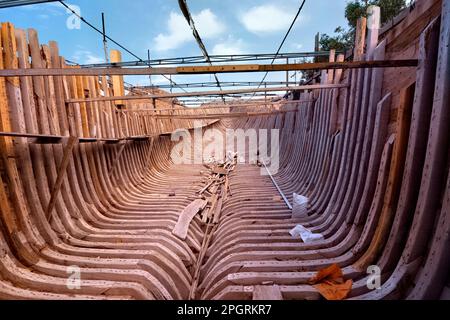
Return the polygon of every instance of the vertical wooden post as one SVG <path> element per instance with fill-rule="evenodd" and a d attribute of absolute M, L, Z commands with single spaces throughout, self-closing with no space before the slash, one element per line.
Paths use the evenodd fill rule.
<path fill-rule="evenodd" d="M 373 54 L 376 47 L 378 43 L 379 32 L 380 28 L 381 15 L 380 11 L 380 7 L 373 5 L 368 7 L 367 12 L 368 16 L 367 21 L 368 34 L 367 35 L 367 49 L 366 60 L 372 60 Z"/>
<path fill-rule="evenodd" d="M 320 49 L 320 33 L 318 32 L 315 36 L 315 52 L 318 52 Z M 314 62 L 318 62 L 318 57 L 314 57 Z"/>
<path fill-rule="evenodd" d="M 124 96 L 124 83 L 123 76 L 112 76 L 111 79 L 112 79 L 113 89 L 113 96 Z M 112 63 L 122 62 L 121 52 L 117 50 L 111 50 L 110 58 L 111 62 Z M 122 106 L 124 101 L 118 100 L 116 101 L 115 102 L 116 106 Z"/>
<path fill-rule="evenodd" d="M 105 105 L 105 109 L 107 121 L 107 127 L 106 127 L 108 134 L 109 137 L 114 138 L 118 136 L 116 132 L 117 128 L 118 128 L 117 119 L 114 108 L 114 105 L 110 102 L 106 101 L 104 107 Z M 106 76 L 102 76 L 101 78 L 102 90 L 104 94 L 105 98 L 106 97 L 110 96 L 110 89 L 108 84 L 108 80 Z"/>
<path fill-rule="evenodd" d="M 56 105 L 58 114 L 59 126 L 60 126 L 61 134 L 66 136 L 69 135 L 69 127 L 67 117 L 66 106 L 64 102 L 64 92 L 63 77 L 54 77 L 55 86 L 54 87 L 55 91 Z M 62 67 L 61 63 L 61 59 L 59 55 L 59 51 L 57 43 L 53 41 L 49 41 L 49 45 L 51 56 L 51 68 L 60 68 Z"/>
<path fill-rule="evenodd" d="M 265 106 L 267 109 L 267 91 L 265 91 Z M 267 83 L 265 83 L 265 88 L 267 88 Z"/>
<path fill-rule="evenodd" d="M 341 80 L 343 70 L 341 69 L 336 69 L 334 73 L 334 84 L 339 84 L 339 83 Z M 344 54 L 339 54 L 337 57 L 337 62 L 344 62 L 345 58 Z"/>
<path fill-rule="evenodd" d="M 367 20 L 365 17 L 361 17 L 363 18 L 358 19 L 356 29 L 355 39 L 354 56 L 354 61 L 360 61 L 362 60 L 364 55 L 365 37 L 366 33 Z"/>
<path fill-rule="evenodd" d="M 332 70 L 328 70 L 328 75 L 327 84 L 331 84 L 333 83 L 334 75 L 334 70 L 330 69 Z M 329 55 L 329 62 L 335 62 L 335 56 L 336 51 L 333 49 L 331 49 Z"/>
<path fill-rule="evenodd" d="M 286 87 L 289 87 L 289 71 L 286 71 Z M 287 58 L 286 61 L 287 64 L 289 64 L 289 58 Z"/>
<path fill-rule="evenodd" d="M 115 106 L 119 109 L 118 118 L 118 125 L 119 125 L 118 129 L 121 136 L 122 137 L 128 134 L 123 129 L 125 125 L 125 130 L 126 131 L 127 126 L 125 117 L 123 115 L 122 110 L 124 101 L 120 100 L 115 101 Z M 112 83 L 113 87 L 113 96 L 124 96 L 124 83 L 123 76 L 111 76 Z M 116 50 L 111 50 L 110 59 L 111 63 L 120 62 L 122 59 L 120 51 Z"/>
<path fill-rule="evenodd" d="M 147 53 L 149 68 L 151 68 L 150 62 L 151 56 L 149 48 L 147 52 Z M 151 87 L 153 87 L 152 81 L 152 77 L 150 73 L 149 78 L 149 82 Z"/>

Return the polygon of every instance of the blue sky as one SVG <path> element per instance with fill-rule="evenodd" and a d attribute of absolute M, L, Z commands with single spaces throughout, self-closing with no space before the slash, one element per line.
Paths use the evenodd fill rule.
<path fill-rule="evenodd" d="M 188 4 L 200 34 L 210 54 L 271 53 L 276 51 L 302 1 L 296 0 L 187 0 Z M 79 6 L 82 16 L 101 29 L 101 12 L 105 12 L 106 18 L 107 34 L 144 59 L 147 55 L 147 49 L 151 50 L 153 58 L 162 58 L 201 55 L 187 24 L 181 14 L 177 0 L 70 0 L 65 3 Z M 38 32 L 41 44 L 53 40 L 58 42 L 61 54 L 67 59 L 80 63 L 89 63 L 104 62 L 103 45 L 101 36 L 84 24 L 78 29 L 70 29 L 65 25 L 70 15 L 58 2 L 0 10 L 0 21 L 10 21 L 18 28 L 35 28 Z M 282 52 L 314 51 L 314 36 L 317 32 L 332 33 L 337 26 L 347 26 L 343 11 L 347 0 L 307 0 L 301 15 L 283 48 Z M 219 74 L 220 81 L 261 81 L 263 74 Z M 173 78 L 176 82 L 213 81 L 210 75 L 199 76 L 177 76 Z M 148 85 L 148 77 L 132 77 L 126 81 L 144 85 Z M 267 80 L 285 80 L 285 73 L 271 73 Z M 168 83 L 164 78 L 158 76 L 153 79 L 156 83 Z M 135 60 L 133 57 L 123 52 L 123 60 Z M 109 42 L 109 49 L 116 49 L 113 44 Z"/>

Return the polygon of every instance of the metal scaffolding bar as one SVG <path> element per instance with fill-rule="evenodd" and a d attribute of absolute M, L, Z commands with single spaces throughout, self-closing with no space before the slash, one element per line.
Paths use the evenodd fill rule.
<path fill-rule="evenodd" d="M 0 8 L 8 8 L 13 7 L 30 5 L 42 3 L 51 2 L 56 2 L 56 0 L 4 0 L 0 1 Z"/>
<path fill-rule="evenodd" d="M 217 84 L 214 82 L 199 82 L 195 83 L 179 83 L 177 87 L 188 88 L 206 88 L 217 87 Z M 228 82 L 221 81 L 221 87 L 236 87 L 253 86 L 257 86 L 260 82 Z M 150 90 L 158 88 L 159 89 L 169 89 L 171 88 L 170 84 L 161 84 L 163 85 L 145 86 L 131 86 L 130 89 L 135 89 Z M 287 83 L 285 81 L 268 81 L 263 83 L 265 84 L 263 85 L 272 86 L 295 85 L 299 82 L 291 81 Z"/>
<path fill-rule="evenodd" d="M 302 52 L 273 54 L 250 54 L 228 55 L 209 55 L 210 63 L 227 63 L 251 61 L 274 60 L 272 59 L 279 60 L 288 58 L 291 59 L 295 59 L 309 57 L 329 57 L 329 51 L 319 51 L 317 52 Z M 127 67 L 150 66 L 173 65 L 200 64 L 204 64 L 208 63 L 204 56 L 189 56 L 185 57 L 168 58 L 156 59 L 149 59 L 145 61 L 132 61 L 116 63 L 110 63 L 88 64 L 81 65 L 82 68 L 95 68 L 118 67 Z M 341 51 L 336 53 L 342 53 Z"/>
<path fill-rule="evenodd" d="M 282 91 L 306 90 L 327 89 L 348 88 L 348 84 L 331 84 L 323 85 L 317 84 L 319 85 L 298 86 L 292 87 L 259 88 L 243 89 L 227 90 L 219 91 L 221 90 L 209 91 L 194 92 L 184 93 L 172 93 L 153 95 L 131 96 L 119 96 L 103 97 L 91 98 L 71 99 L 66 101 L 66 103 L 80 103 L 87 102 L 110 101 L 114 101 L 119 100 L 123 101 L 128 100 L 143 100 L 157 98 L 164 98 L 187 97 L 207 96 L 216 95 L 218 96 L 235 93 L 243 93 L 260 92 L 269 91 L 274 92 L 284 90 Z"/>

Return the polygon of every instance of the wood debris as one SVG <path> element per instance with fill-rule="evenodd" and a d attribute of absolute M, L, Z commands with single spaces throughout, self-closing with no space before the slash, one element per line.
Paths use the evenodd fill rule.
<path fill-rule="evenodd" d="M 172 233 L 181 239 L 185 240 L 187 236 L 189 226 L 193 218 L 200 212 L 204 209 L 207 203 L 206 201 L 201 199 L 197 199 L 192 202 L 186 207 L 184 209 L 181 213 L 179 217 L 178 221 L 173 230 Z"/>
<path fill-rule="evenodd" d="M 229 175 L 235 168 L 237 164 L 237 155 L 229 155 L 225 161 L 218 161 L 212 160 L 211 163 L 203 165 L 209 170 L 201 172 L 207 174 L 204 180 L 205 186 L 197 192 L 201 196 L 205 196 L 208 203 L 207 207 L 202 214 L 202 221 L 204 224 L 211 223 L 215 224 L 219 223 L 220 216 L 223 203 L 231 193 L 229 181 Z"/>

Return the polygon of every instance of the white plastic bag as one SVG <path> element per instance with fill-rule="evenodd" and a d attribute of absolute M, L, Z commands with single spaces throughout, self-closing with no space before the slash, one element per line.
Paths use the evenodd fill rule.
<path fill-rule="evenodd" d="M 295 218 L 299 218 L 306 217 L 307 215 L 307 207 L 309 199 L 308 198 L 298 194 L 294 193 L 293 196 L 293 200 L 292 217 Z"/>
<path fill-rule="evenodd" d="M 310 230 L 301 225 L 297 225 L 295 228 L 290 231 L 291 236 L 295 239 L 301 239 L 305 243 L 310 243 L 316 241 L 323 240 L 324 238 L 322 234 L 318 233 L 314 233 Z"/>

